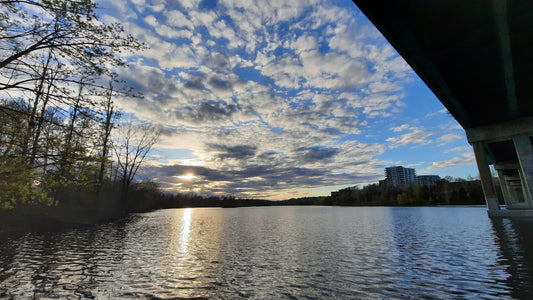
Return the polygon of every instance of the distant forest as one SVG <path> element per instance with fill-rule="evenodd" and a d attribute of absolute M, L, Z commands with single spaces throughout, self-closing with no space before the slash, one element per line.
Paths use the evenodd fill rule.
<path fill-rule="evenodd" d="M 373 184 L 360 188 L 356 186 L 332 192 L 330 196 L 299 198 L 280 201 L 275 201 L 252 199 L 241 199 L 229 196 L 223 197 L 214 196 L 210 197 L 203 197 L 191 194 L 172 194 L 162 193 L 154 183 L 147 183 L 135 185 L 132 189 L 129 201 L 131 211 L 144 211 L 154 209 L 188 207 L 227 207 L 289 205 L 327 205 L 350 206 L 420 206 L 443 205 L 484 205 L 485 201 L 480 181 L 457 178 L 452 182 L 445 180 L 438 181 L 436 185 L 428 186 L 416 184 L 393 187 Z"/>
<path fill-rule="evenodd" d="M 300 198 L 278 201 L 236 198 L 232 196 L 202 196 L 194 194 L 174 194 L 162 191 L 158 185 L 152 182 L 135 183 L 130 188 L 128 196 L 122 207 L 125 213 L 144 212 L 160 209 L 195 207 L 221 207 L 225 208 L 259 206 L 310 205 L 353 206 L 422 206 L 445 205 L 484 205 L 485 203 L 480 181 L 472 180 L 456 179 L 453 183 L 443 179 L 433 186 L 425 186 L 417 184 L 394 187 L 373 184 L 360 188 L 355 186 L 334 192 L 329 196 Z M 14 224 L 29 223 L 75 223 L 91 223 L 115 219 L 124 216 L 124 214 L 101 214 L 101 210 L 96 206 L 91 207 L 89 202 L 80 193 L 80 197 L 72 197 L 68 203 L 63 202 L 58 205 L 45 206 L 41 205 L 26 206 L 21 209 L 8 210 L 0 211 L 0 217 L 9 227 L 20 226 Z M 120 191 L 107 196 L 120 197 Z"/>
<path fill-rule="evenodd" d="M 326 204 L 333 205 L 371 205 L 394 206 L 445 205 L 480 205 L 485 204 L 484 194 L 483 193 L 480 180 L 466 180 L 459 178 L 452 182 L 445 180 L 441 180 L 435 185 L 423 185 L 417 184 L 398 186 L 381 186 L 377 184 L 372 184 L 362 188 L 352 187 L 333 192 L 332 195 L 325 200 Z"/>

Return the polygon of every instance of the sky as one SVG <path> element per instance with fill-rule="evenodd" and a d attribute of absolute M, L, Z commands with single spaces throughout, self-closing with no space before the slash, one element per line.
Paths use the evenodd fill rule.
<path fill-rule="evenodd" d="M 417 174 L 459 177 L 478 176 L 473 154 L 462 129 L 439 101 L 377 30 L 350 0 L 271 0 L 100 0 L 98 13 L 104 22 L 120 22 L 126 31 L 147 44 L 149 49 L 136 53 L 123 53 L 129 63 L 129 69 L 118 70 L 122 79 L 142 93 L 144 98 L 122 98 L 115 100 L 123 115 L 161 128 L 163 134 L 142 167 L 139 179 L 156 181 L 165 191 L 276 200 L 325 195 L 345 187 L 375 183 L 384 178 L 384 167 L 400 165 L 416 169 Z"/>

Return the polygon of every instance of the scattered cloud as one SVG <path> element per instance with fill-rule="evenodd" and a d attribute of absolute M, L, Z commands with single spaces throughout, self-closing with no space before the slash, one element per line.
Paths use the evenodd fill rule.
<path fill-rule="evenodd" d="M 102 1 L 103 19 L 121 22 L 127 31 L 148 44 L 150 49 L 137 54 L 127 54 L 130 67 L 120 73 L 125 82 L 143 93 L 144 97 L 116 99 L 123 112 L 143 121 L 156 123 L 162 128 L 162 139 L 157 148 L 186 150 L 193 154 L 186 158 L 167 152 L 148 161 L 143 176 L 154 179 L 169 191 L 233 194 L 237 196 L 275 198 L 306 193 L 295 191 L 320 187 L 332 187 L 374 182 L 381 178 L 387 160 L 379 159 L 386 151 L 408 145 L 424 146 L 433 143 L 434 127 L 409 125 L 414 123 L 404 115 L 407 104 L 405 86 L 413 82 L 415 74 L 350 0 L 314 1 L 305 0 L 260 2 L 252 1 L 201 1 L 189 0 L 177 2 L 129 0 Z M 455 147 L 459 134 L 449 133 L 441 136 L 438 141 Z M 389 130 L 379 127 L 395 118 L 406 119 Z M 378 138 L 364 141 L 363 137 L 372 135 Z"/>
<path fill-rule="evenodd" d="M 450 134 L 446 134 L 440 137 L 439 140 L 440 141 L 444 144 L 445 144 L 458 139 L 461 139 L 465 136 L 460 134 L 454 133 L 448 133 Z"/>
<path fill-rule="evenodd" d="M 407 130 L 411 128 L 409 124 L 405 124 L 395 127 L 394 127 L 390 129 L 394 132 L 399 132 Z"/>
<path fill-rule="evenodd" d="M 417 127 L 413 127 L 405 124 L 391 129 L 394 132 L 399 132 L 410 131 L 406 133 L 399 136 L 387 138 L 386 141 L 390 143 L 389 145 L 391 148 L 395 148 L 406 145 L 410 144 L 427 145 L 433 142 L 428 138 L 435 134 L 423 128 Z"/>
<path fill-rule="evenodd" d="M 431 118 L 441 114 L 447 114 L 449 115 L 448 109 L 444 108 L 440 110 L 435 112 L 431 112 L 425 115 L 427 116 L 424 117 L 428 118 Z"/>
<path fill-rule="evenodd" d="M 449 160 L 441 161 L 437 162 L 433 162 L 430 168 L 431 169 L 437 169 L 450 168 L 467 165 L 471 164 L 475 164 L 475 158 L 473 154 L 474 153 L 465 153 L 461 156 L 456 156 Z"/>
<path fill-rule="evenodd" d="M 446 153 L 461 152 L 468 152 L 468 151 L 472 152 L 473 150 L 474 149 L 470 146 L 461 146 L 457 147 L 443 151 Z"/>

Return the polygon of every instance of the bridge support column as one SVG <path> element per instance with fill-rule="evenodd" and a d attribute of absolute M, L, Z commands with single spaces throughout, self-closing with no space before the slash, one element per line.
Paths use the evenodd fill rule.
<path fill-rule="evenodd" d="M 490 216 L 492 212 L 500 210 L 499 206 L 499 202 L 493 182 L 492 176 L 486 154 L 485 149 L 484 143 L 480 142 L 474 142 L 473 145 L 476 161 L 480 175 L 480 178 L 486 202 L 488 210 Z"/>
<path fill-rule="evenodd" d="M 506 179 L 502 179 L 506 177 L 505 172 L 506 171 L 496 168 L 498 172 L 498 176 L 500 179 L 500 185 L 504 199 L 504 201 L 507 207 L 511 207 L 511 206 L 520 201 L 517 201 L 515 195 L 511 192 L 513 191 L 510 182 Z"/>
<path fill-rule="evenodd" d="M 531 187 L 530 185 L 529 189 L 525 188 L 523 190 L 523 196 L 525 200 L 525 201 L 529 203 L 532 208 L 533 206 L 533 190 L 532 192 Z M 525 182 L 525 177 L 521 168 L 518 168 L 519 178 L 520 176 L 520 182 Z"/>
<path fill-rule="evenodd" d="M 528 203 L 530 207 L 533 207 L 533 201 L 532 197 L 533 191 L 533 147 L 530 135 L 524 135 L 513 138 L 513 140 L 517 154 L 520 167 L 520 174 L 522 178 L 522 185 L 526 202 Z"/>
<path fill-rule="evenodd" d="M 494 168 L 497 170 L 500 183 L 500 185 L 506 206 L 510 209 L 520 209 L 532 207 L 526 201 L 527 197 L 526 195 L 526 191 L 522 185 L 523 179 L 522 173 L 518 162 L 514 162 L 502 162 L 494 163 Z"/>
<path fill-rule="evenodd" d="M 482 127 L 465 129 L 469 143 L 473 145 L 481 181 L 487 204 L 489 216 L 503 216 L 507 217 L 520 216 L 533 217 L 533 117 L 528 117 Z M 507 209 L 499 209 L 498 200 L 492 180 L 489 164 L 493 164 L 498 173 L 501 189 Z"/>

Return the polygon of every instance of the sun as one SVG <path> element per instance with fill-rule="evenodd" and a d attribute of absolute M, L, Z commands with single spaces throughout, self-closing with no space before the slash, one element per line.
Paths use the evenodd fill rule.
<path fill-rule="evenodd" d="M 184 180 L 192 180 L 197 178 L 197 176 L 195 176 L 195 175 L 191 173 L 187 173 L 187 174 L 179 176 L 175 176 L 178 178 Z"/>

